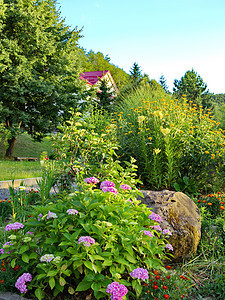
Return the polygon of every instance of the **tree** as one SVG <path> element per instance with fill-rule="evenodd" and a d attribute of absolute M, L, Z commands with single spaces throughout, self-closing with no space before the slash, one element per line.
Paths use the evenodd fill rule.
<path fill-rule="evenodd" d="M 108 88 L 107 81 L 104 79 L 102 79 L 101 82 L 99 89 L 99 92 L 97 92 L 97 97 L 99 101 L 97 102 L 98 104 L 98 108 L 101 109 L 102 109 L 108 112 L 112 112 L 113 94 L 110 90 L 109 86 Z"/>
<path fill-rule="evenodd" d="M 166 83 L 166 79 L 165 79 L 164 75 L 161 75 L 160 80 L 159 78 L 159 82 L 161 86 L 166 93 L 170 93 L 168 89 L 168 87 Z"/>
<path fill-rule="evenodd" d="M 192 69 L 191 71 L 187 71 L 183 77 L 178 81 L 177 79 L 174 80 L 174 84 L 173 93 L 178 99 L 181 99 L 185 94 L 188 102 L 192 101 L 194 103 L 199 105 L 203 105 L 205 109 L 205 107 L 209 107 L 213 104 L 212 103 L 210 99 L 211 97 L 208 90 L 207 89 L 207 84 L 204 83 L 202 78 Z"/>
<path fill-rule="evenodd" d="M 2 102 L 2 108 L 0 111 L 1 120 L 4 120 L 5 127 L 10 131 L 11 135 L 8 141 L 9 146 L 6 152 L 6 156 L 12 156 L 13 147 L 16 141 L 16 137 L 23 128 L 35 138 L 39 140 L 43 137 L 45 133 L 56 127 L 59 123 L 61 119 L 66 117 L 70 107 L 77 108 L 78 98 L 84 98 L 84 84 L 79 79 L 79 75 L 81 71 L 78 62 L 78 41 L 80 37 L 80 30 L 68 28 L 60 17 L 60 13 L 56 8 L 56 0 L 0 0 L 0 102 Z"/>
<path fill-rule="evenodd" d="M 136 86 L 141 82 L 142 78 L 142 76 L 140 68 L 136 62 L 135 61 L 132 67 L 131 66 L 130 73 L 131 81 L 134 86 Z"/>

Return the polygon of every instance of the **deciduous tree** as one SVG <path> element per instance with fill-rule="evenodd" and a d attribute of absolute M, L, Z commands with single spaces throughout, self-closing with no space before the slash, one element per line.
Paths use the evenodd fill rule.
<path fill-rule="evenodd" d="M 11 156 L 16 137 L 22 128 L 26 130 L 36 139 L 41 139 L 46 132 L 48 132 L 58 124 L 62 118 L 66 117 L 70 107 L 77 108 L 78 98 L 84 98 L 82 83 L 79 79 L 79 75 L 81 71 L 78 62 L 78 41 L 80 37 L 80 30 L 75 29 L 70 29 L 60 17 L 60 13 L 56 8 L 56 0 L 0 0 L 0 102 L 2 102 L 2 108 L 0 111 L 0 116 L 6 127 L 11 133 L 11 137 L 8 141 L 9 147 L 6 152 L 6 156 Z"/>

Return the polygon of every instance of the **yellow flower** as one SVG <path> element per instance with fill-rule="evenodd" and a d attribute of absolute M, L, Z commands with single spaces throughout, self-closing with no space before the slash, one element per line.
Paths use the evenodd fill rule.
<path fill-rule="evenodd" d="M 146 117 L 144 116 L 138 116 L 138 123 L 140 124 L 144 121 Z"/>
<path fill-rule="evenodd" d="M 168 128 L 162 128 L 161 126 L 161 132 L 165 135 L 169 134 L 171 130 Z"/>
<path fill-rule="evenodd" d="M 209 154 L 209 151 L 205 151 L 206 154 Z"/>
<path fill-rule="evenodd" d="M 152 137 L 148 137 L 149 140 L 152 140 Z"/>
<path fill-rule="evenodd" d="M 160 153 L 162 151 L 159 149 L 153 149 L 153 151 L 154 151 L 156 155 Z"/>
<path fill-rule="evenodd" d="M 163 115 L 161 111 L 157 110 L 158 111 L 154 111 L 154 114 L 155 116 L 160 118 L 161 120 L 163 117 Z"/>

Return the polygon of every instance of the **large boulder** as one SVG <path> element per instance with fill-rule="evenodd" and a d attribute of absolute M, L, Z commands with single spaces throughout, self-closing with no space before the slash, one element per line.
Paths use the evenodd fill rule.
<path fill-rule="evenodd" d="M 198 244 L 200 240 L 201 236 L 201 226 L 200 215 L 199 210 L 195 203 L 185 194 L 181 192 L 177 192 L 166 190 L 161 191 L 140 191 L 143 193 L 143 197 L 139 197 L 142 203 L 147 205 L 155 213 L 162 217 L 163 221 L 160 225 L 162 229 L 168 229 L 172 232 L 172 236 L 169 239 L 169 243 L 171 243 L 174 249 L 173 254 L 174 256 L 173 261 L 180 261 L 189 258 L 192 254 L 196 252 Z"/>

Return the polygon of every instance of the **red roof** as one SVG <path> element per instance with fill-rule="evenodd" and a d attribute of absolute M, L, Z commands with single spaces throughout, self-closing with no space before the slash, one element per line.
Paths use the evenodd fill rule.
<path fill-rule="evenodd" d="M 94 85 L 99 79 L 99 78 L 101 79 L 105 74 L 109 72 L 110 71 L 95 71 L 93 72 L 85 72 L 81 74 L 80 75 L 80 79 L 82 79 L 87 80 L 89 84 Z"/>

